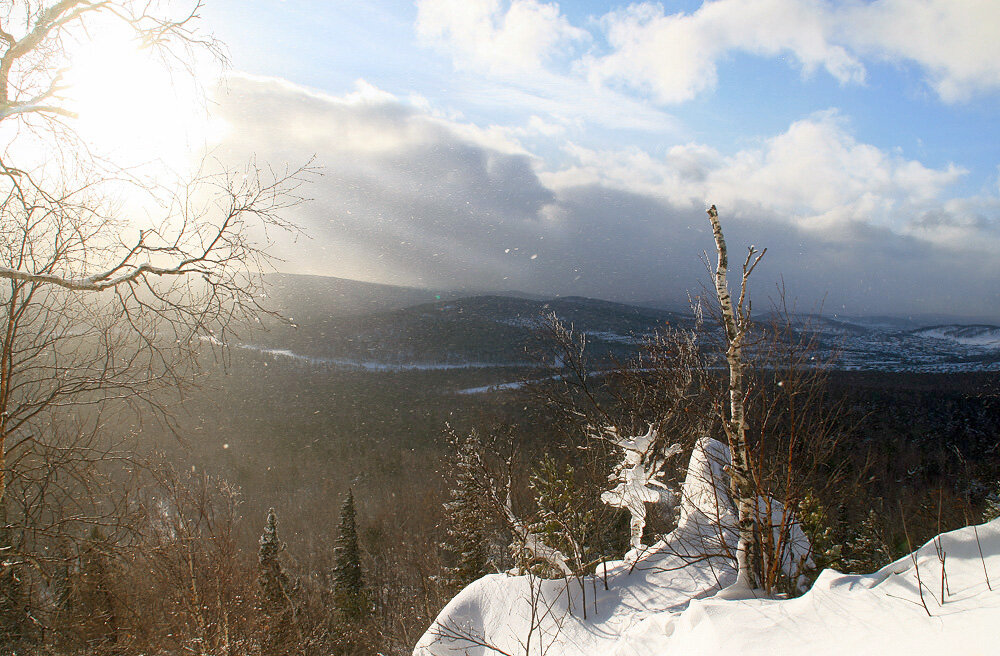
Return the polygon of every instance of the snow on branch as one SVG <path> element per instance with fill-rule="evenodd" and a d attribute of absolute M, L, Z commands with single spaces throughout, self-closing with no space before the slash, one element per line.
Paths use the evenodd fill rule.
<path fill-rule="evenodd" d="M 508 489 L 508 494 L 504 506 L 505 515 L 518 541 L 518 545 L 526 551 L 532 559 L 543 562 L 561 572 L 566 577 L 573 576 L 573 571 L 569 564 L 569 559 L 559 550 L 550 546 L 544 542 L 543 536 L 531 530 L 529 526 L 519 519 L 513 512 L 511 498 Z"/>
<path fill-rule="evenodd" d="M 643 550 L 642 536 L 646 521 L 646 503 L 658 503 L 662 497 L 660 490 L 666 491 L 676 498 L 676 492 L 661 481 L 664 465 L 669 458 L 681 452 L 681 446 L 675 443 L 661 453 L 657 453 L 658 431 L 651 425 L 645 435 L 630 437 L 619 437 L 614 427 L 604 428 L 604 437 L 623 450 L 622 461 L 618 464 L 614 473 L 609 477 L 609 481 L 617 483 L 614 488 L 601 494 L 601 501 L 613 507 L 626 509 L 630 514 L 630 543 L 636 556 Z"/>

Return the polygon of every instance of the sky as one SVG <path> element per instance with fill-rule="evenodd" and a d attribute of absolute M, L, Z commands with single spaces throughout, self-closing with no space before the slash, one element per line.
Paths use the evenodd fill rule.
<path fill-rule="evenodd" d="M 797 310 L 841 314 L 947 315 L 1000 322 L 1000 3 L 993 0 L 729 0 L 640 3 L 525 0 L 324 0 L 208 0 L 202 12 L 204 27 L 227 45 L 231 65 L 209 108 L 222 127 L 215 138 L 219 156 L 295 165 L 314 157 L 320 172 L 294 216 L 310 237 L 276 243 L 280 270 L 434 288 L 467 288 L 680 303 L 708 281 L 702 254 L 714 248 L 705 209 L 716 203 L 735 260 L 751 244 L 769 249 L 752 282 L 757 308 L 775 297 L 780 284 Z"/>

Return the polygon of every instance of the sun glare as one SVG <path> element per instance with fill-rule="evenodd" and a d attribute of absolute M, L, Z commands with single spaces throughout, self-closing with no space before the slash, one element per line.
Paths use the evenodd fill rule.
<path fill-rule="evenodd" d="M 73 63 L 67 75 L 71 108 L 78 114 L 77 132 L 95 151 L 125 166 L 160 165 L 176 172 L 185 170 L 197 161 L 212 139 L 213 129 L 202 93 L 206 80 L 187 70 L 177 70 L 148 50 L 139 49 L 129 36 L 108 30 L 106 34 L 82 45 L 72 57 Z"/>

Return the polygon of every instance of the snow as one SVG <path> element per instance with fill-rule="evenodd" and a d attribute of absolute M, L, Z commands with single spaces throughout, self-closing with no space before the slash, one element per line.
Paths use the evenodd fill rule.
<path fill-rule="evenodd" d="M 600 564 L 596 578 L 543 580 L 528 576 L 490 575 L 470 584 L 448 604 L 416 646 L 415 656 L 482 655 L 497 653 L 560 656 L 595 654 L 618 656 L 725 654 L 767 655 L 776 654 L 877 654 L 886 656 L 939 653 L 997 654 L 996 627 L 1000 625 L 1000 521 L 941 534 L 938 545 L 945 553 L 949 593 L 940 599 L 941 567 L 934 541 L 871 575 L 845 575 L 826 569 L 809 592 L 795 599 L 722 599 L 717 592 L 735 579 L 730 554 L 735 543 L 734 518 L 726 494 L 728 451 L 723 443 L 705 438 L 695 447 L 683 486 L 679 525 L 633 563 L 608 562 L 606 580 Z M 930 616 L 921 604 L 916 580 L 919 571 Z M 994 590 L 987 587 L 987 570 Z"/>
<path fill-rule="evenodd" d="M 652 645 L 658 654 L 786 654 L 807 653 L 813 656 L 856 653 L 894 655 L 949 653 L 968 654 L 995 654 L 999 652 L 996 630 L 1000 623 L 1000 519 L 985 525 L 965 528 L 938 536 L 946 555 L 947 590 L 941 603 L 941 566 L 933 540 L 915 552 L 868 576 L 843 575 L 830 569 L 823 572 L 809 593 L 793 600 L 753 600 L 737 603 L 708 599 L 692 601 L 683 613 L 653 613 L 631 635 L 637 648 L 618 652 L 639 655 L 653 652 L 640 646 Z M 917 568 L 921 574 L 928 611 L 923 610 L 917 590 Z M 988 587 L 984 568 L 989 571 L 993 590 Z M 980 545 L 986 558 L 980 560 Z"/>
<path fill-rule="evenodd" d="M 699 443 L 692 456 L 683 488 L 679 527 L 632 562 L 614 561 L 606 563 L 607 587 L 605 591 L 605 566 L 598 566 L 598 576 L 584 578 L 582 587 L 575 579 L 542 580 L 529 576 L 490 575 L 474 582 L 452 599 L 417 645 L 415 652 L 417 656 L 472 654 L 495 654 L 495 648 L 511 654 L 524 654 L 523 644 L 531 634 L 532 654 L 550 647 L 548 654 L 584 655 L 613 648 L 627 631 L 644 620 L 651 609 L 681 609 L 693 598 L 708 595 L 736 578 L 731 559 L 724 554 L 736 540 L 732 529 L 720 536 L 716 499 L 725 499 L 725 476 L 722 469 L 729 456 L 723 444 L 706 438 Z M 587 605 L 587 618 L 583 619 L 583 603 Z"/>
<path fill-rule="evenodd" d="M 237 348 L 258 352 L 263 355 L 287 359 L 314 365 L 320 365 L 371 372 L 386 372 L 395 373 L 413 371 L 441 371 L 483 369 L 499 369 L 531 367 L 533 363 L 523 362 L 456 362 L 392 363 L 344 358 L 317 357 L 299 354 L 287 349 L 276 348 L 247 344 L 235 344 Z"/>
<path fill-rule="evenodd" d="M 650 424 L 647 434 L 640 436 L 621 438 L 612 426 L 605 429 L 611 441 L 623 451 L 622 461 L 610 480 L 617 485 L 601 494 L 602 502 L 613 507 L 627 509 L 630 514 L 630 541 L 633 551 L 626 555 L 625 561 L 633 562 L 645 548 L 640 541 L 646 524 L 646 503 L 658 503 L 665 498 L 669 506 L 678 495 L 660 480 L 666 459 L 679 453 L 681 449 L 680 444 L 672 444 L 664 454 L 656 454 L 653 449 L 657 441 L 658 431 Z"/>
<path fill-rule="evenodd" d="M 1000 348 L 1000 327 L 989 325 L 942 325 L 913 330 L 912 334 L 919 336 L 949 341 L 968 346 L 977 346 L 991 348 Z"/>

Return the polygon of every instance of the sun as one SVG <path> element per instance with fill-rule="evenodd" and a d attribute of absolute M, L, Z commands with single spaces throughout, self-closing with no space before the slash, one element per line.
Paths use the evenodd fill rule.
<path fill-rule="evenodd" d="M 140 48 L 128 32 L 109 27 L 102 30 L 98 37 L 80 44 L 71 55 L 72 64 L 65 75 L 69 108 L 78 114 L 74 126 L 78 135 L 97 153 L 127 167 L 158 165 L 177 171 L 185 170 L 198 160 L 212 141 L 216 125 L 208 114 L 205 90 L 214 80 L 198 73 L 199 66 L 178 69 L 167 54 Z"/>

